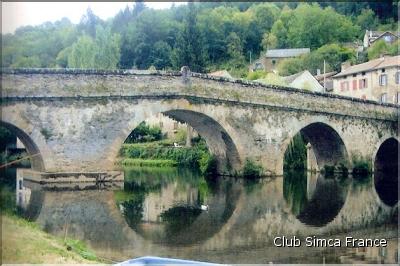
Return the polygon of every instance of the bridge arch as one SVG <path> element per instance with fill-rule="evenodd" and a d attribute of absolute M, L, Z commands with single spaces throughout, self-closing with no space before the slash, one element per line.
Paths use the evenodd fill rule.
<path fill-rule="evenodd" d="M 38 171 L 45 171 L 45 167 L 42 155 L 38 147 L 34 141 L 32 139 L 25 131 L 14 125 L 10 123 L 2 121 L 0 121 L 0 126 L 2 126 L 6 128 L 19 138 L 25 147 L 27 152 L 30 157 L 31 165 L 32 169 Z"/>
<path fill-rule="evenodd" d="M 201 137 L 205 139 L 207 146 L 211 153 L 215 155 L 217 159 L 219 173 L 228 173 L 234 170 L 240 169 L 241 165 L 241 160 L 236 143 L 233 140 L 231 136 L 222 124 L 210 116 L 200 111 L 196 111 L 187 109 L 173 108 L 174 109 L 162 110 L 156 112 L 148 113 L 140 116 L 140 119 L 135 119 L 135 121 L 128 123 L 128 127 L 122 131 L 123 137 L 119 140 L 120 144 L 116 144 L 119 149 L 132 130 L 136 128 L 140 123 L 153 115 L 157 113 L 161 113 L 179 122 L 189 124 Z"/>
<path fill-rule="evenodd" d="M 348 164 L 348 155 L 346 147 L 342 137 L 339 134 L 333 127 L 328 124 L 324 122 L 317 121 L 309 123 L 301 127 L 300 130 L 294 131 L 292 135 L 283 142 L 281 150 L 281 154 L 282 173 L 283 171 L 283 164 L 286 150 L 287 150 L 292 139 L 299 133 L 303 136 L 304 140 L 310 144 L 313 150 L 318 168 L 322 169 L 325 165 L 332 166 L 342 163 Z"/>
<path fill-rule="evenodd" d="M 384 140 L 379 146 L 374 157 L 374 181 L 375 189 L 379 197 L 386 205 L 393 206 L 398 203 L 398 171 L 399 167 L 398 162 L 399 140 L 393 137 L 391 137 Z"/>

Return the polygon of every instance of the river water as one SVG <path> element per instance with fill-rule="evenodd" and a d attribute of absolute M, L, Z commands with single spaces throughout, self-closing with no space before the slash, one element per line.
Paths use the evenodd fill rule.
<path fill-rule="evenodd" d="M 99 256 L 116 262 L 146 255 L 178 258 L 221 263 L 398 263 L 397 202 L 384 203 L 376 191 L 373 177 L 361 179 L 337 177 L 325 177 L 319 174 L 297 172 L 287 173 L 283 177 L 267 178 L 251 181 L 238 178 L 216 177 L 206 179 L 190 169 L 162 168 L 125 168 L 125 181 L 120 183 L 88 184 L 41 185 L 24 180 L 24 169 L 10 169 L 2 172 L 2 186 L 10 195 L 10 202 L 17 205 L 20 215 L 37 223 L 46 231 L 54 235 L 82 240 Z M 345 247 L 346 237 L 387 239 L 388 247 Z M 339 239 L 342 247 L 306 247 L 306 237 L 313 239 Z M 286 237 L 290 246 L 293 236 L 301 242 L 301 247 L 277 247 L 285 242 L 281 240 Z"/>

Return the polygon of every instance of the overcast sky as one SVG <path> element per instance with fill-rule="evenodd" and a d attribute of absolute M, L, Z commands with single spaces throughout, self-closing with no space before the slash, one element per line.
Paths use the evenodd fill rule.
<path fill-rule="evenodd" d="M 53 22 L 62 18 L 63 17 L 67 17 L 74 23 L 78 23 L 88 7 L 90 6 L 94 13 L 102 19 L 107 19 L 114 16 L 119 10 L 125 8 L 126 5 L 133 5 L 133 2 L 57 2 L 1 2 L 2 12 L 2 33 L 11 33 L 15 31 L 15 29 L 21 26 L 32 25 L 38 25 L 44 22 L 49 21 Z M 158 9 L 169 8 L 172 4 L 172 2 L 147 2 L 146 5 L 151 8 Z M 177 2 L 176 5 L 185 4 L 181 2 Z"/>

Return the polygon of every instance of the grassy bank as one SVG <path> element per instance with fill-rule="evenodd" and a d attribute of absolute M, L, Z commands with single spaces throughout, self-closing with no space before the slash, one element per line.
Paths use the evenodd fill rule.
<path fill-rule="evenodd" d="M 191 147 L 174 147 L 170 140 L 160 140 L 162 141 L 157 141 L 141 143 L 123 144 L 120 153 L 121 159 L 120 164 L 128 166 L 138 166 L 161 167 L 181 166 L 199 169 L 204 174 L 210 174 L 216 172 L 216 160 L 214 156 L 210 154 L 204 140 L 199 140 Z"/>
<path fill-rule="evenodd" d="M 46 233 L 39 228 L 37 224 L 25 220 L 11 214 L 5 214 L 3 213 L 1 217 L 2 221 L 2 263 L 16 264 L 27 263 L 31 264 L 35 263 L 56 264 L 62 263 L 73 264 L 81 263 L 80 264 L 105 262 L 96 257 L 93 252 L 89 251 L 81 241 L 68 239 L 64 240 Z"/>

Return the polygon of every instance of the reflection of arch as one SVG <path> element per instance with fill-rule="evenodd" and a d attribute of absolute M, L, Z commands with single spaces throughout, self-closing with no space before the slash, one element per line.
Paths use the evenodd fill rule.
<path fill-rule="evenodd" d="M 8 129 L 9 130 L 19 138 L 25 147 L 27 151 L 28 155 L 33 156 L 30 158 L 31 162 L 32 170 L 43 171 L 45 170 L 43 159 L 38 147 L 34 142 L 29 135 L 19 128 L 9 123 L 2 121 L 0 121 L 0 126 L 2 126 Z"/>
<path fill-rule="evenodd" d="M 348 156 L 346 148 L 344 143 L 342 139 L 335 129 L 325 123 L 319 122 L 308 124 L 299 131 L 307 142 L 311 144 L 314 153 L 316 158 L 317 164 L 319 169 L 321 169 L 326 165 L 332 166 L 337 164 L 341 162 L 345 163 L 348 162 Z M 283 151 L 285 152 L 292 138 L 283 144 L 285 145 Z"/>
<path fill-rule="evenodd" d="M 374 178 L 375 188 L 381 200 L 386 204 L 391 206 L 395 205 L 398 201 L 398 155 L 399 141 L 394 138 L 389 138 L 382 143 L 377 151 L 374 161 Z"/>

